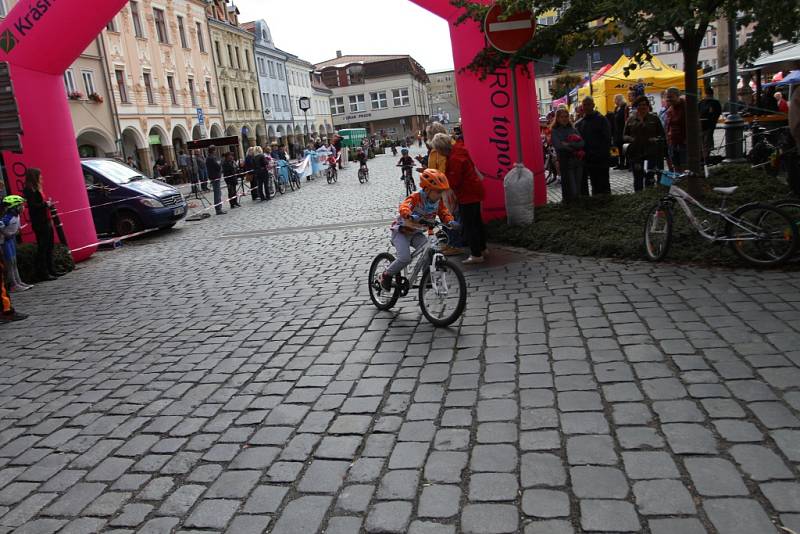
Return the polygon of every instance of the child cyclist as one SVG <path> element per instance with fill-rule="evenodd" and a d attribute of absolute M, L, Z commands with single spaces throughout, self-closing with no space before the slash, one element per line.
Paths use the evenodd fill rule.
<path fill-rule="evenodd" d="M 416 166 L 415 160 L 409 155 L 409 150 L 406 148 L 404 148 L 400 151 L 402 156 L 398 162 L 397 166 L 404 167 L 410 167 L 412 168 Z M 406 172 L 411 172 L 403 169 L 404 174 L 401 177 L 402 180 Z"/>
<path fill-rule="evenodd" d="M 2 206 L 5 211 L 0 219 L 0 243 L 2 243 L 2 251 L 6 264 L 6 276 L 12 292 L 25 291 L 34 287 L 24 283 L 19 274 L 17 264 L 17 252 L 16 243 L 17 235 L 20 230 L 20 217 L 24 207 L 25 199 L 17 195 L 10 195 L 2 199 Z"/>
<path fill-rule="evenodd" d="M 367 164 L 368 156 L 360 146 L 357 150 L 356 159 L 359 163 L 361 169 L 368 169 Z"/>
<path fill-rule="evenodd" d="M 441 199 L 443 192 L 449 190 L 449 184 L 445 175 L 434 169 L 425 169 L 420 178 L 421 190 L 414 193 L 404 200 L 399 207 L 399 215 L 391 226 L 392 236 L 392 242 L 396 250 L 396 259 L 381 276 L 380 281 L 382 288 L 390 291 L 392 278 L 399 273 L 411 263 L 411 246 L 415 249 L 425 245 L 426 241 L 425 232 L 427 228 L 416 223 L 421 220 L 432 221 L 437 215 L 444 224 L 451 224 L 454 220 Z"/>

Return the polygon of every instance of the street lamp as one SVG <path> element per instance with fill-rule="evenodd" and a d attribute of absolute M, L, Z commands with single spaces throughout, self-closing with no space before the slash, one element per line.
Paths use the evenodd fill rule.
<path fill-rule="evenodd" d="M 300 110 L 303 111 L 305 117 L 306 133 L 307 135 L 309 131 L 308 124 L 307 112 L 311 107 L 311 99 L 307 97 L 301 97 L 298 102 Z M 303 142 L 307 143 L 307 139 Z"/>

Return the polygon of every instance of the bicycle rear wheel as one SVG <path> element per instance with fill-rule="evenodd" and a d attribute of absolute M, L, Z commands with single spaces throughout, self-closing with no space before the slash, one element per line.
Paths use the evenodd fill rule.
<path fill-rule="evenodd" d="M 375 257 L 370 267 L 368 277 L 368 282 L 370 298 L 375 306 L 380 310 L 385 311 L 390 309 L 395 305 L 399 298 L 400 294 L 400 286 L 395 282 L 392 288 L 387 291 L 381 286 L 380 279 L 381 276 L 395 260 L 394 256 L 388 253 L 382 253 Z"/>
<path fill-rule="evenodd" d="M 419 286 L 419 302 L 422 312 L 429 322 L 438 327 L 445 327 L 450 325 L 462 315 L 466 307 L 467 287 L 463 273 L 457 265 L 446 260 L 437 265 L 433 271 L 428 270 L 424 273 Z"/>
<path fill-rule="evenodd" d="M 295 191 L 297 188 L 296 183 L 293 177 L 290 177 L 289 182 L 290 187 L 292 191 Z"/>
<path fill-rule="evenodd" d="M 673 223 L 673 216 L 671 206 L 660 203 L 652 208 L 645 222 L 644 233 L 644 245 L 647 258 L 651 261 L 661 261 L 667 254 L 671 243 Z"/>
<path fill-rule="evenodd" d="M 278 182 L 278 190 L 282 195 L 286 193 L 286 184 L 281 178 Z"/>
<path fill-rule="evenodd" d="M 780 265 L 792 257 L 797 247 L 798 240 L 797 227 L 794 221 L 786 212 L 767 204 L 749 204 L 738 209 L 733 215 L 737 220 L 737 224 L 728 221 L 726 228 L 726 233 L 730 241 L 733 250 L 739 257 L 757 267 L 768 267 Z"/>

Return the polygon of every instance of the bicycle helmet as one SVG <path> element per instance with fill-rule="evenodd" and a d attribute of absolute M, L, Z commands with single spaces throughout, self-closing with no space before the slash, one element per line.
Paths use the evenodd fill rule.
<path fill-rule="evenodd" d="M 428 168 L 423 172 L 420 178 L 420 185 L 422 189 L 444 191 L 450 189 L 449 182 L 444 174 L 437 170 Z"/>
<path fill-rule="evenodd" d="M 403 155 L 407 155 L 409 152 L 410 151 L 406 148 L 403 148 L 401 151 L 401 152 Z"/>
<path fill-rule="evenodd" d="M 21 206 L 27 201 L 23 197 L 16 195 L 10 195 L 5 197 L 2 201 L 4 205 L 10 208 L 16 208 Z"/>

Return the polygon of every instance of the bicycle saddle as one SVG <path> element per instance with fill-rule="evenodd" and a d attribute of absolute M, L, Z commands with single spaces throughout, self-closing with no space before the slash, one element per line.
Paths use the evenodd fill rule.
<path fill-rule="evenodd" d="M 736 192 L 738 188 L 738 186 L 733 186 L 735 187 L 719 187 L 713 188 L 713 191 L 724 195 L 730 195 Z"/>

